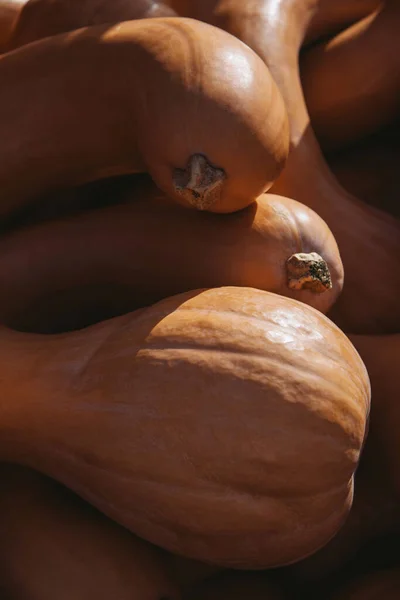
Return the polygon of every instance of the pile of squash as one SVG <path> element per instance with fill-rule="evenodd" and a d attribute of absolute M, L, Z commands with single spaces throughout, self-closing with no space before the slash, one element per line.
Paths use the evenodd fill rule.
<path fill-rule="evenodd" d="M 400 2 L 396 0 L 0 0 L 0 322 L 0 596 L 6 600 L 291 600 L 306 598 L 337 600 L 400 599 L 400 456 L 397 370 L 400 366 L 400 223 L 398 169 L 400 154 Z"/>

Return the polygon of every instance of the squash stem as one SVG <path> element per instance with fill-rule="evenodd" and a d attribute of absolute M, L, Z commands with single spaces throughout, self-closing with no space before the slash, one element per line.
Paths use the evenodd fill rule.
<path fill-rule="evenodd" d="M 223 184 L 226 177 L 224 170 L 211 165 L 206 157 L 200 154 L 194 154 L 190 158 L 185 169 L 178 168 L 174 170 L 173 180 L 176 192 L 187 202 L 195 208 L 199 210 L 208 210 L 218 202 L 220 198 Z"/>
<path fill-rule="evenodd" d="M 286 265 L 288 277 L 288 285 L 290 289 L 300 290 L 307 289 L 315 293 L 322 293 L 332 288 L 332 282 L 329 268 L 326 262 L 320 255 L 315 252 L 309 253 L 298 253 L 294 254 L 287 260 Z"/>

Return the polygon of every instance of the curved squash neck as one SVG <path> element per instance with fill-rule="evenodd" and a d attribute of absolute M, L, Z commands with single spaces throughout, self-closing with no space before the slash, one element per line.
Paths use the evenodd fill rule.
<path fill-rule="evenodd" d="M 6 214 L 48 191 L 137 170 L 142 164 L 136 147 L 135 94 L 125 91 L 137 86 L 136 68 L 132 68 L 139 57 L 132 42 L 132 52 L 126 52 L 126 44 L 121 40 L 114 41 L 114 33 L 101 26 L 49 38 L 6 54 L 0 57 L 0 127 L 2 134 L 0 149 L 0 173 L 1 195 L 0 215 Z"/>
<path fill-rule="evenodd" d="M 319 213 L 325 220 L 328 216 L 319 202 L 320 195 L 328 192 L 332 186 L 340 186 L 330 172 L 323 157 L 318 143 L 310 125 L 310 119 L 303 94 L 298 63 L 299 52 L 308 27 L 321 3 L 321 0 L 265 0 L 259 4 L 258 14 L 245 13 L 243 19 L 237 19 L 233 25 L 229 20 L 229 29 L 249 45 L 261 56 L 268 66 L 274 79 L 278 86 L 284 99 L 289 117 L 291 151 L 284 170 L 271 189 L 275 193 L 295 198 Z"/>
<path fill-rule="evenodd" d="M 121 318 L 116 318 L 83 330 L 70 333 L 50 336 L 17 332 L 4 328 L 0 330 L 0 350 L 2 394 L 0 400 L 0 460 L 14 461 L 29 466 L 36 466 L 30 464 L 30 452 L 40 447 L 42 435 L 51 436 L 53 431 L 57 429 L 57 424 L 65 412 L 66 405 L 74 402 L 76 394 L 73 389 L 79 381 L 79 376 L 108 338 L 119 325 Z"/>
<path fill-rule="evenodd" d="M 215 10 L 214 23 L 240 38 L 243 42 L 247 44 L 264 60 L 280 90 L 286 104 L 291 128 L 291 140 L 292 144 L 298 141 L 309 123 L 309 119 L 304 103 L 299 103 L 298 98 L 303 95 L 298 70 L 298 54 L 308 26 L 321 0 L 271 0 L 242 2 L 242 0 L 221 0 Z M 295 83 L 296 91 L 292 90 Z"/>

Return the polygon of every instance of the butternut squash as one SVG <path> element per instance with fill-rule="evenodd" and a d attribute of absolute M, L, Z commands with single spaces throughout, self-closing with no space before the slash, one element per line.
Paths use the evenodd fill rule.
<path fill-rule="evenodd" d="M 382 8 L 339 34 L 335 37 L 313 47 L 303 54 L 301 61 L 301 80 L 311 123 L 319 141 L 324 149 L 329 151 L 358 141 L 394 120 L 399 113 L 400 99 L 400 54 L 397 50 L 400 25 L 400 3 L 396 0 L 386 0 Z"/>
<path fill-rule="evenodd" d="M 400 346 L 400 335 L 389 336 L 350 336 L 351 340 L 361 356 L 367 368 L 371 381 L 373 399 L 370 418 L 368 438 L 359 469 L 355 479 L 355 494 L 354 503 L 348 519 L 339 534 L 328 544 L 316 554 L 293 566 L 292 571 L 299 579 L 307 581 L 319 580 L 336 571 L 357 554 L 363 546 L 377 538 L 389 534 L 400 533 L 400 521 L 398 508 L 400 488 L 399 467 L 400 447 L 398 437 L 398 432 L 400 425 L 400 412 L 398 408 L 398 384 L 394 375 L 399 368 Z"/>
<path fill-rule="evenodd" d="M 265 61 L 280 90 L 285 101 L 290 123 L 291 152 L 283 172 L 270 190 L 274 193 L 293 198 L 315 210 L 327 223 L 338 242 L 346 275 L 346 285 L 331 314 L 340 327 L 351 333 L 392 333 L 400 330 L 400 306 L 396 290 L 400 289 L 400 223 L 383 212 L 371 209 L 342 189 L 326 164 L 312 129 L 301 86 L 298 63 L 298 55 L 308 28 L 319 9 L 325 5 L 325 0 L 254 0 L 246 2 L 239 0 L 221 0 L 217 7 L 213 6 L 213 12 L 204 17 L 235 35 L 255 50 Z"/>
<path fill-rule="evenodd" d="M 13 18 L 12 32 L 9 34 L 7 43 L 3 45 L 6 52 L 36 40 L 88 26 L 145 18 L 177 16 L 173 10 L 163 3 L 156 0 L 107 0 L 81 0 L 77 3 L 66 0 L 20 0 L 17 4 Z M 2 3 L 0 3 L 0 16 L 2 8 Z"/>
<path fill-rule="evenodd" d="M 313 11 L 311 20 L 304 40 L 309 44 L 322 37 L 336 33 L 342 29 L 358 21 L 372 12 L 381 4 L 383 0 L 333 0 L 317 0 L 318 4 L 313 0 L 307 0 L 306 4 Z M 179 14 L 186 17 L 192 17 L 204 21 L 216 23 L 227 14 L 240 8 L 244 10 L 247 17 L 252 16 L 257 19 L 268 13 L 268 7 L 265 11 L 265 0 L 247 0 L 241 3 L 236 0 L 164 0 Z"/>
<path fill-rule="evenodd" d="M 0 469 L 0 530 L 1 534 L 0 555 L 0 584 L 6 600 L 108 600 L 112 598 L 120 600 L 145 600 L 165 598 L 176 600 L 180 597 L 178 586 L 170 578 L 162 551 L 141 540 L 106 518 L 54 482 L 31 471 L 12 465 L 2 465 Z"/>
<path fill-rule="evenodd" d="M 301 585 L 305 587 L 312 585 L 320 587 L 320 597 L 325 598 L 326 590 L 337 584 L 338 579 L 342 573 L 361 561 L 373 563 L 377 559 L 373 555 L 375 551 L 380 551 L 379 559 L 383 559 L 382 550 L 376 550 L 378 542 L 389 536 L 400 535 L 400 522 L 398 514 L 398 501 L 393 493 L 385 471 L 385 464 L 375 446 L 369 447 L 369 438 L 355 480 L 354 502 L 347 520 L 336 536 L 326 545 L 314 554 L 290 567 L 288 575 L 296 581 L 296 589 Z M 372 388 L 372 396 L 374 401 L 374 388 Z M 375 424 L 372 418 L 372 431 Z"/>
<path fill-rule="evenodd" d="M 362 575 L 355 579 L 339 590 L 329 600 L 397 600 L 400 596 L 400 569 L 390 569 Z"/>
<path fill-rule="evenodd" d="M 214 287 L 229 285 L 254 287 L 294 298 L 325 312 L 333 305 L 343 287 L 343 270 L 335 240 L 324 222 L 311 210 L 288 198 L 265 194 L 245 210 L 229 215 L 199 214 L 174 205 L 147 180 L 128 187 L 123 198 L 128 204 L 108 207 L 22 229 L 0 238 L 0 286 L 8 292 L 0 298 L 0 320 L 15 328 L 46 333 L 84 326 L 152 303 L 168 296 L 200 287 Z"/>
<path fill-rule="evenodd" d="M 250 572 L 240 572 L 228 571 L 215 577 L 209 578 L 186 595 L 184 600 L 285 600 L 286 596 L 278 584 L 271 580 L 270 574 Z"/>
<path fill-rule="evenodd" d="M 0 124 L 2 132 L 0 180 L 2 192 L 0 215 L 4 216 L 47 192 L 114 175 L 137 172 L 149 172 L 159 187 L 178 202 L 200 209 L 218 212 L 231 212 L 247 206 L 272 184 L 283 167 L 288 151 L 288 124 L 283 100 L 267 68 L 251 49 L 225 32 L 194 20 L 170 17 L 130 21 L 111 26 L 96 26 L 42 40 L 0 56 Z"/>
<path fill-rule="evenodd" d="M 353 480 L 365 434 L 370 402 L 369 378 L 360 357 L 344 334 L 318 311 L 291 299 L 249 288 L 223 287 L 177 295 L 146 309 L 104 322 L 79 332 L 46 337 L 3 330 L 0 337 L 2 396 L 0 407 L 0 458 L 34 468 L 61 482 L 117 522 L 144 539 L 180 555 L 213 564 L 243 568 L 266 568 L 296 561 L 323 546 L 335 535 L 347 516 L 352 503 Z"/>

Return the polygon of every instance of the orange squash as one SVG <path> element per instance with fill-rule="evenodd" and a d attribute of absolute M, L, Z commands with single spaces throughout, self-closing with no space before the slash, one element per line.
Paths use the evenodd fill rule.
<path fill-rule="evenodd" d="M 146 540 L 172 552 L 212 564 L 245 568 L 264 568 L 290 563 L 314 552 L 336 534 L 351 509 L 354 476 L 363 443 L 370 402 L 369 380 L 361 359 L 345 335 L 321 313 L 294 300 L 250 288 L 225 287 L 176 295 L 151 307 L 72 333 L 46 337 L 2 330 L 0 348 L 3 401 L 0 405 L 0 458 L 39 470 L 61 482 L 113 519 Z"/>
<path fill-rule="evenodd" d="M 103 0 L 80 0 L 76 2 L 65 0 L 20 0 L 12 5 L 14 10 L 12 15 L 9 8 L 8 20 L 4 14 L 4 23 L 9 22 L 10 32 L 8 36 L 7 43 L 3 43 L 3 51 L 8 51 L 40 39 L 88 26 L 145 18 L 176 16 L 175 12 L 163 3 L 156 0 L 115 0 L 111 2 Z M 10 2 L 6 2 L 6 8 L 2 9 L 4 2 L 0 2 L 0 25 L 1 23 L 1 12 L 6 10 Z"/>
<path fill-rule="evenodd" d="M 378 551 L 382 560 L 382 549 L 376 550 L 377 545 L 386 537 L 400 534 L 400 522 L 398 514 L 398 501 L 394 495 L 385 472 L 385 464 L 375 447 L 370 446 L 368 438 L 366 449 L 363 454 L 360 466 L 355 478 L 355 486 L 354 501 L 348 518 L 344 525 L 335 537 L 326 545 L 313 555 L 297 563 L 289 568 L 289 576 L 296 581 L 296 587 L 313 585 L 321 587 L 321 597 L 325 597 L 323 591 L 330 588 L 332 584 L 336 584 L 338 578 L 345 569 L 349 570 L 358 560 L 362 564 L 368 561 L 373 563 L 377 559 L 373 552 Z M 374 430 L 374 418 L 370 429 Z M 374 388 L 372 388 L 374 401 Z"/>
<path fill-rule="evenodd" d="M 400 424 L 400 412 L 398 408 L 398 386 L 394 375 L 399 368 L 400 348 L 400 334 L 389 336 L 351 336 L 350 339 L 360 354 L 367 368 L 371 381 L 373 399 L 370 418 L 368 438 L 359 469 L 355 479 L 355 494 L 354 503 L 348 519 L 342 529 L 334 539 L 317 553 L 294 566 L 291 571 L 302 581 L 313 581 L 321 579 L 335 572 L 356 556 L 362 547 L 385 535 L 400 533 L 400 521 L 398 507 L 400 492 L 399 464 L 400 450 L 398 435 Z"/>
<path fill-rule="evenodd" d="M 5 598 L 12 600 L 108 600 L 112 598 L 120 600 L 144 600 L 164 598 L 178 600 L 180 596 L 178 587 L 170 577 L 163 552 L 129 533 L 78 499 L 68 491 L 32 471 L 11 465 L 1 465 L 0 472 L 0 586 Z"/>
<path fill-rule="evenodd" d="M 325 312 L 333 305 L 343 287 L 343 270 L 335 240 L 323 221 L 311 210 L 290 199 L 266 194 L 245 210 L 229 215 L 199 214 L 174 205 L 149 182 L 132 183 L 120 198 L 129 203 L 96 210 L 18 230 L 0 238 L 0 286 L 8 291 L 0 298 L 0 320 L 16 328 L 40 332 L 53 332 L 83 326 L 154 302 L 171 295 L 197 288 L 230 285 L 255 287 L 294 298 Z M 85 187 L 79 192 L 85 201 Z M 108 186 L 111 195 L 114 188 Z"/>
<path fill-rule="evenodd" d="M 90 28 L 45 39 L 0 56 L 0 123 L 2 131 L 0 181 L 2 192 L 0 214 L 4 216 L 45 193 L 114 175 L 148 171 L 159 187 L 178 202 L 200 209 L 218 212 L 231 212 L 247 206 L 272 184 L 282 169 L 288 152 L 288 122 L 283 100 L 267 68 L 251 49 L 227 33 L 196 20 L 173 18 L 146 19 Z"/>
<path fill-rule="evenodd" d="M 396 0 L 387 0 L 381 9 L 334 37 L 314 46 L 303 54 L 301 61 L 301 79 L 306 102 L 312 125 L 320 143 L 325 150 L 332 150 L 357 141 L 393 121 L 399 113 L 400 99 L 400 53 L 396 50 L 398 46 L 398 35 L 400 27 L 400 3 Z"/>
<path fill-rule="evenodd" d="M 389 569 L 363 575 L 353 580 L 329 597 L 329 600 L 397 600 L 400 596 L 400 569 Z"/>
<path fill-rule="evenodd" d="M 312 129 L 301 86 L 298 63 L 298 54 L 310 25 L 317 14 L 327 3 L 323 0 L 255 0 L 245 2 L 238 0 L 222 0 L 219 4 L 212 2 L 213 10 L 203 18 L 222 27 L 245 42 L 263 58 L 282 93 L 289 116 L 291 151 L 285 168 L 271 189 L 274 193 L 293 198 L 312 208 L 326 221 L 338 242 L 346 275 L 346 285 L 330 316 L 345 330 L 352 333 L 392 333 L 400 330 L 400 306 L 396 292 L 400 287 L 400 223 L 383 212 L 371 209 L 342 189 L 326 164 Z"/>
<path fill-rule="evenodd" d="M 270 575 L 264 573 L 227 571 L 215 577 L 209 578 L 193 589 L 185 596 L 185 600 L 286 600 L 287 598 L 280 586 L 272 581 Z"/>
<path fill-rule="evenodd" d="M 382 4 L 382 0 L 336 0 L 333 2 L 330 0 L 318 0 L 318 4 L 311 0 L 308 5 L 314 10 L 306 32 L 305 39 L 305 46 L 309 45 L 322 38 L 336 34 L 374 12 Z"/>
<path fill-rule="evenodd" d="M 308 44 L 322 37 L 333 34 L 365 17 L 378 7 L 382 0 L 333 0 L 308 0 L 302 4 L 313 12 L 305 39 Z M 242 16 L 251 17 L 256 21 L 268 15 L 269 7 L 264 0 L 247 0 L 243 3 L 238 0 L 164 0 L 169 5 L 179 14 L 186 17 L 191 17 L 209 22 L 220 24 L 227 23 L 222 20 L 227 16 L 232 24 L 235 19 L 235 11 L 242 10 Z"/>

